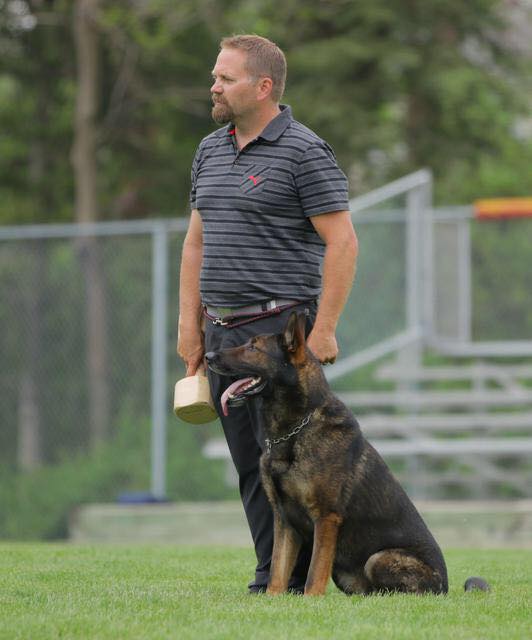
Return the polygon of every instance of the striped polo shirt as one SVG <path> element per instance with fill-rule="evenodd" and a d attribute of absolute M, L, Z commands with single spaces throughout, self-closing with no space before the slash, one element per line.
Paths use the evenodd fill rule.
<path fill-rule="evenodd" d="M 309 129 L 292 118 L 290 107 L 281 104 L 281 112 L 266 127 L 259 136 L 239 152 L 236 142 L 234 125 L 228 125 L 212 133 L 201 141 L 193 161 L 192 172 L 191 206 L 200 212 L 203 230 L 203 258 L 200 283 L 202 303 L 213 306 L 238 307 L 279 298 L 301 300 L 319 297 L 321 289 L 321 273 L 325 246 L 308 218 L 315 215 L 348 209 L 347 179 L 337 165 L 332 148 Z"/>

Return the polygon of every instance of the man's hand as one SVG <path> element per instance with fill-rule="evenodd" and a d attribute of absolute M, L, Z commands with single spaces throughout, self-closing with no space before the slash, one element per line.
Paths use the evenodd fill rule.
<path fill-rule="evenodd" d="M 336 338 L 334 333 L 324 332 L 314 329 L 313 328 L 307 339 L 307 346 L 322 364 L 330 364 L 334 363 L 338 354 L 338 348 Z"/>
<path fill-rule="evenodd" d="M 184 360 L 186 367 L 186 377 L 195 375 L 203 363 L 204 349 L 203 336 L 200 330 L 196 330 L 189 330 L 185 331 L 179 330 L 177 350 L 178 355 Z"/>

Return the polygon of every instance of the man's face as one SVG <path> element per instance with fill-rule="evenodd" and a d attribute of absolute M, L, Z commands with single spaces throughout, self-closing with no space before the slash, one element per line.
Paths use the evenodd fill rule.
<path fill-rule="evenodd" d="M 212 115 L 215 122 L 219 124 L 225 124 L 229 122 L 237 122 L 239 118 L 253 111 L 257 105 L 256 83 L 251 79 L 245 67 L 246 53 L 236 49 L 224 49 L 220 51 L 212 74 L 214 82 L 211 88 L 211 94 L 213 102 Z"/>

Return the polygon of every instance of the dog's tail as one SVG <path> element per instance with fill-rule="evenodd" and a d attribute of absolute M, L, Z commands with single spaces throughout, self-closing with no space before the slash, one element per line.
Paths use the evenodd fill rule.
<path fill-rule="evenodd" d="M 482 591 L 486 592 L 491 590 L 491 588 L 487 581 L 481 577 L 476 577 L 474 576 L 467 579 L 464 584 L 464 589 L 466 592 L 475 591 Z"/>

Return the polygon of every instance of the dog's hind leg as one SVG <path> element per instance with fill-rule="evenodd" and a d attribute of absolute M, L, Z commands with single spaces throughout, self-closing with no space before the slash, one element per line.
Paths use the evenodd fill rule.
<path fill-rule="evenodd" d="M 289 580 L 297 560 L 298 555 L 301 545 L 301 540 L 297 533 L 290 526 L 283 522 L 279 514 L 274 509 L 274 537 L 270 577 L 267 589 L 267 594 L 279 594 L 287 591 Z"/>
<path fill-rule="evenodd" d="M 389 592 L 399 592 L 420 594 L 425 593 L 446 593 L 447 589 L 444 579 L 439 572 L 403 549 L 388 549 L 374 554 L 368 559 L 364 567 L 364 573 L 370 582 L 373 591 L 384 593 Z"/>
<path fill-rule="evenodd" d="M 314 527 L 314 539 L 312 557 L 305 587 L 304 595 L 324 595 L 328 581 L 331 576 L 332 568 L 335 555 L 338 532 L 342 520 L 340 516 L 334 513 L 316 519 Z"/>
<path fill-rule="evenodd" d="M 335 585 L 347 595 L 365 595 L 371 592 L 371 588 L 370 583 L 364 573 L 363 568 L 360 568 L 355 571 L 346 571 L 337 568 L 333 568 L 332 577 Z"/>

